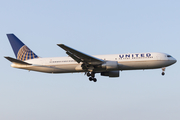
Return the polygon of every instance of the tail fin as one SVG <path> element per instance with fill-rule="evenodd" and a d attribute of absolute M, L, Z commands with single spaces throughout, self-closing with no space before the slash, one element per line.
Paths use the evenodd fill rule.
<path fill-rule="evenodd" d="M 7 36 L 11 45 L 15 55 L 18 60 L 24 61 L 30 59 L 38 58 L 38 56 L 32 51 L 21 41 L 13 34 L 7 34 Z"/>

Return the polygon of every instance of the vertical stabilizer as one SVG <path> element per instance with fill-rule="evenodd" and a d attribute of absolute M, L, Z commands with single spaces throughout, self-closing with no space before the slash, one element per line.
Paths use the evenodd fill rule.
<path fill-rule="evenodd" d="M 31 50 L 20 40 L 13 34 L 7 34 L 7 36 L 11 45 L 15 55 L 18 60 L 24 61 L 30 59 L 38 58 L 38 56 Z"/>

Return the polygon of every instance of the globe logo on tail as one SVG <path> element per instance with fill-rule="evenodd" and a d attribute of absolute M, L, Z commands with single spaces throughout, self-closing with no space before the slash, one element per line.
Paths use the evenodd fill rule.
<path fill-rule="evenodd" d="M 38 56 L 34 53 L 25 45 L 23 46 L 19 49 L 17 56 L 17 59 L 23 61 L 31 59 L 38 58 Z"/>

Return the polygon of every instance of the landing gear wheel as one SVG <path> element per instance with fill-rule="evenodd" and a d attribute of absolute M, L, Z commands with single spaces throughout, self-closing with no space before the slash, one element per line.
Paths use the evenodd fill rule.
<path fill-rule="evenodd" d="M 163 77 L 165 74 L 163 71 L 162 73 Z"/>
<path fill-rule="evenodd" d="M 94 79 L 91 77 L 89 77 L 89 81 L 92 81 Z"/>
<path fill-rule="evenodd" d="M 88 72 L 87 75 L 88 77 L 92 75 Z"/>
<path fill-rule="evenodd" d="M 97 79 L 95 77 L 95 73 L 93 72 L 89 73 L 91 72 L 86 72 L 88 73 L 84 73 L 89 77 L 89 81 L 92 81 L 97 82 Z"/>
<path fill-rule="evenodd" d="M 95 82 L 97 82 L 97 79 L 95 78 L 92 80 Z"/>

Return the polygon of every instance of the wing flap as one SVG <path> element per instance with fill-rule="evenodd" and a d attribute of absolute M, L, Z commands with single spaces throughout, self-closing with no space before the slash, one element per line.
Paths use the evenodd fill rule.
<path fill-rule="evenodd" d="M 66 54 L 67 54 L 77 62 L 79 63 L 83 61 L 82 60 L 78 58 L 78 57 L 67 51 Z"/>

